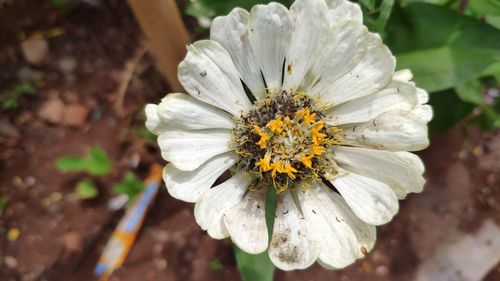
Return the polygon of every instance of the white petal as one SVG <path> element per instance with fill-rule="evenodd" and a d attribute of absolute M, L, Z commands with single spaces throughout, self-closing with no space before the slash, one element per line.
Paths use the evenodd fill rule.
<path fill-rule="evenodd" d="M 420 88 L 417 89 L 417 94 L 419 102 L 419 104 L 424 104 L 428 102 L 429 100 L 429 94 L 424 90 Z"/>
<path fill-rule="evenodd" d="M 188 52 L 184 60 L 179 64 L 178 77 L 179 80 L 189 94 L 200 100 L 220 108 L 236 116 L 240 116 L 241 111 L 245 112 L 251 108 L 251 104 L 246 95 L 240 81 L 238 72 L 235 67 L 228 52 L 219 43 L 209 40 L 203 40 L 196 42 L 188 47 Z"/>
<path fill-rule="evenodd" d="M 252 191 L 248 191 L 244 198 L 236 205 L 224 213 L 224 222 L 227 230 L 232 240 L 239 248 L 248 253 L 253 254 L 258 254 L 266 251 L 268 244 L 268 234 L 265 213 L 266 188 L 261 188 L 258 190 Z"/>
<path fill-rule="evenodd" d="M 217 17 L 213 20 L 210 32 L 210 38 L 220 43 L 230 54 L 235 66 L 239 73 L 241 78 L 253 94 L 258 98 L 264 97 L 265 93 L 265 87 L 259 67 L 256 62 L 255 57 L 248 40 L 248 27 L 247 29 L 249 13 L 245 10 L 240 8 L 235 8 L 226 16 Z"/>
<path fill-rule="evenodd" d="M 369 224 L 376 225 L 384 224 L 390 221 L 397 212 L 399 207 L 397 198 L 393 191 L 385 184 L 370 178 L 340 169 L 339 173 L 331 182 L 340 193 L 346 202 L 356 215 L 363 221 Z"/>
<path fill-rule="evenodd" d="M 327 7 L 324 0 L 297 0 L 291 5 L 290 12 L 294 26 L 292 33 L 292 37 L 288 54 L 286 59 L 283 89 L 288 90 L 297 88 L 307 72 L 317 57 L 319 53 L 326 43 L 328 38 L 329 25 L 327 21 Z"/>
<path fill-rule="evenodd" d="M 167 164 L 164 170 L 163 177 L 169 194 L 174 198 L 188 202 L 196 202 L 204 192 L 208 190 L 214 183 L 224 172 L 235 164 L 238 158 L 233 152 L 229 152 L 217 156 L 209 160 L 194 171 L 183 171 L 176 168 L 171 164 Z"/>
<path fill-rule="evenodd" d="M 320 250 L 315 238 L 315 234 L 310 231 L 310 227 L 306 222 L 301 212 L 294 201 L 291 192 L 288 190 L 278 194 L 272 238 L 269 250 L 269 255 L 272 262 L 279 268 L 283 270 L 304 269 L 311 265 L 317 258 Z"/>
<path fill-rule="evenodd" d="M 418 104 L 417 89 L 412 84 L 395 81 L 385 89 L 374 94 L 352 100 L 329 109 L 326 113 L 328 117 L 326 121 L 329 125 L 336 126 L 336 125 L 358 123 L 366 122 L 385 112 L 392 110 L 403 110 L 408 111 L 414 108 Z"/>
<path fill-rule="evenodd" d="M 380 43 L 377 47 L 373 47 L 366 52 L 358 65 L 346 74 L 323 90 L 319 94 L 321 102 L 328 104 L 339 104 L 357 98 L 374 93 L 384 88 L 391 81 L 395 66 L 395 60 L 388 48 Z"/>
<path fill-rule="evenodd" d="M 426 122 L 417 116 L 407 111 L 395 111 L 397 110 L 384 113 L 380 115 L 371 121 L 357 125 L 343 128 L 344 137 L 345 139 L 344 144 L 355 146 L 366 147 L 395 151 L 414 151 L 421 150 L 427 147 L 429 143 L 427 132 Z"/>
<path fill-rule="evenodd" d="M 212 188 L 205 192 L 195 205 L 194 213 L 196 221 L 202 229 L 207 231 L 210 236 L 216 239 L 222 239 L 230 236 L 224 224 L 223 217 L 224 213 L 230 209 L 241 201 L 250 183 L 250 177 L 243 169 L 228 180 L 223 183 Z"/>
<path fill-rule="evenodd" d="M 349 265 L 355 261 L 359 249 L 356 235 L 346 222 L 345 220 L 341 220 L 343 213 L 329 200 L 326 202 L 322 201 L 318 195 L 313 183 L 313 188 L 304 188 L 297 191 L 299 201 L 301 205 L 301 208 L 311 232 L 316 236 L 317 242 L 320 249 L 319 259 L 323 264 L 327 264 L 329 267 L 337 269 L 345 267 Z"/>
<path fill-rule="evenodd" d="M 426 104 L 422 105 L 420 105 L 416 107 L 412 110 L 412 114 L 416 115 L 417 116 L 425 122 L 429 122 L 433 117 L 433 110 L 431 106 Z"/>
<path fill-rule="evenodd" d="M 336 220 L 345 222 L 352 230 L 356 236 L 357 242 L 357 257 L 360 258 L 364 257 L 365 253 L 372 249 L 376 240 L 376 230 L 375 226 L 367 224 L 359 219 L 345 202 L 345 201 L 341 196 L 322 184 L 318 184 L 312 188 L 318 199 L 318 200 L 322 201 L 324 205 L 337 210 L 333 211 L 340 216 L 335 218 Z"/>
<path fill-rule="evenodd" d="M 177 93 L 173 93 L 166 96 L 158 106 L 158 113 L 165 123 L 169 124 L 170 126 L 185 129 L 200 129 L 223 128 L 231 129 L 235 127 L 235 123 L 232 118 L 232 116 L 210 105 L 200 101 L 186 94 Z"/>
<path fill-rule="evenodd" d="M 327 3 L 330 9 L 329 12 L 329 19 L 332 24 L 341 21 L 349 20 L 353 20 L 362 25 L 363 17 L 361 9 L 359 5 L 346 0 L 326 0 Z"/>
<path fill-rule="evenodd" d="M 379 36 L 369 33 L 367 28 L 355 22 L 346 21 L 332 27 L 329 32 L 324 35 L 327 39 L 326 45 L 317 56 L 315 63 L 308 72 L 302 84 L 302 88 L 307 93 L 313 96 L 317 96 L 321 92 L 325 90 L 329 86 L 351 70 L 358 64 L 367 50 L 375 45 L 380 45 L 381 43 Z"/>
<path fill-rule="evenodd" d="M 407 193 L 412 192 L 418 193 L 422 191 L 425 181 L 422 175 L 424 168 L 423 164 L 419 157 L 411 153 L 405 152 L 392 152 L 362 148 L 346 147 L 336 147 L 334 150 L 334 159 L 340 166 L 352 172 L 371 178 L 375 179 L 386 184 L 393 189 L 397 196 L 401 199 L 405 197 Z"/>
<path fill-rule="evenodd" d="M 256 5 L 250 10 L 249 25 L 249 38 L 253 53 L 265 79 L 267 87 L 271 89 L 280 89 L 283 69 L 283 64 L 291 41 L 292 21 L 287 8 L 280 4 L 273 2 L 266 5 Z"/>
<path fill-rule="evenodd" d="M 158 105 L 154 104 L 147 104 L 145 108 L 146 120 L 145 127 L 151 132 L 157 135 L 159 135 L 167 130 L 167 125 L 160 117 L 158 111 Z"/>
<path fill-rule="evenodd" d="M 396 71 L 393 76 L 393 79 L 396 80 L 403 82 L 409 82 L 413 77 L 412 71 L 408 69 L 404 69 L 402 70 Z"/>
<path fill-rule="evenodd" d="M 158 142 L 163 158 L 171 163 L 178 169 L 185 171 L 191 171 L 196 169 L 209 159 L 215 156 L 231 150 L 229 144 L 231 137 L 231 130 L 223 129 L 208 129 L 206 130 L 196 130 L 192 131 L 182 130 L 169 130 L 162 134 L 158 138 Z"/>

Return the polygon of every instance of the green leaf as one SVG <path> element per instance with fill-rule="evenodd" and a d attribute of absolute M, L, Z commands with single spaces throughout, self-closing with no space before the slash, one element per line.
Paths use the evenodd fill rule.
<path fill-rule="evenodd" d="M 445 132 L 461 120 L 472 111 L 475 107 L 473 104 L 466 103 L 459 99 L 455 92 L 451 90 L 446 90 L 448 91 L 438 92 L 430 95 L 430 99 L 429 103 L 434 109 L 434 116 L 429 125 L 430 134 L 433 135 Z"/>
<path fill-rule="evenodd" d="M 86 156 L 70 156 L 62 157 L 56 160 L 55 164 L 58 170 L 62 172 L 72 171 L 79 172 L 86 172 L 92 175 L 107 175 L 111 170 L 111 166 L 110 162 L 106 153 L 102 148 L 98 147 L 93 147 Z"/>
<path fill-rule="evenodd" d="M 458 93 L 457 94 L 462 101 L 476 105 L 482 105 L 484 102 L 482 85 L 480 81 L 477 79 L 473 79 L 475 80 L 472 80 L 457 86 L 454 90 Z"/>
<path fill-rule="evenodd" d="M 369 28 L 371 31 L 381 33 L 383 32 L 387 22 L 392 12 L 395 1 L 393 0 L 382 0 L 382 2 L 379 8 L 378 18 L 375 20 L 370 17 L 370 15 L 365 16 L 365 23 Z"/>
<path fill-rule="evenodd" d="M 212 19 L 220 15 L 225 15 L 229 13 L 232 9 L 236 7 L 240 7 L 248 11 L 256 4 L 266 4 L 270 2 L 278 2 L 288 7 L 293 3 L 293 0 L 280 0 L 276 1 L 268 0 L 233 0 L 229 1 L 225 0 L 199 0 L 195 1 L 189 1 L 186 10 L 186 14 L 193 16 L 197 18 L 203 18 Z"/>
<path fill-rule="evenodd" d="M 110 162 L 106 153 L 103 149 L 98 147 L 95 147 L 90 150 L 88 164 L 88 169 L 87 170 L 90 174 L 95 175 L 104 175 L 108 174 L 111 170 L 111 167 Z"/>
<path fill-rule="evenodd" d="M 0 196 L 0 216 L 6 207 L 9 200 L 9 198 L 5 196 Z"/>
<path fill-rule="evenodd" d="M 274 273 L 274 266 L 270 260 L 268 253 L 266 252 L 256 255 L 252 255 L 245 252 L 240 249 L 235 245 L 235 255 L 239 271 L 242 277 L 243 281 L 272 281 Z"/>
<path fill-rule="evenodd" d="M 77 194 L 80 199 L 88 199 L 95 198 L 98 194 L 98 190 L 94 183 L 90 180 L 88 179 L 84 179 L 78 183 L 75 189 L 75 193 Z"/>
<path fill-rule="evenodd" d="M 500 31 L 487 24 L 466 16 L 451 11 L 444 7 L 422 3 L 416 3 L 397 9 L 387 26 L 387 37 L 386 42 L 397 57 L 398 69 L 408 68 L 412 70 L 417 84 L 427 90 L 431 92 L 447 89 L 478 77 L 481 72 L 489 66 L 500 61 Z"/>
<path fill-rule="evenodd" d="M 224 266 L 221 264 L 219 260 L 213 260 L 208 264 L 209 270 L 211 270 L 213 272 L 220 272 L 223 268 Z"/>
<path fill-rule="evenodd" d="M 468 3 L 467 9 L 468 8 L 474 11 L 482 16 L 487 15 L 495 15 L 499 16 L 500 14 L 500 1 L 496 0 L 471 0 Z"/>
<path fill-rule="evenodd" d="M 135 176 L 135 174 L 130 171 L 128 171 L 125 175 L 121 182 L 120 182 L 114 186 L 113 192 L 117 194 L 124 194 L 128 195 L 129 198 L 129 202 L 132 202 L 138 194 L 144 190 L 145 186 L 143 182 Z"/>

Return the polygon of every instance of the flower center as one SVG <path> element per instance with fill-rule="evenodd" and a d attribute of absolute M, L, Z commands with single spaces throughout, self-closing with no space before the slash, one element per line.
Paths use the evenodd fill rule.
<path fill-rule="evenodd" d="M 341 129 L 326 125 L 313 101 L 301 91 L 292 94 L 284 91 L 280 93 L 271 95 L 267 98 L 257 102 L 254 109 L 238 119 L 238 125 L 233 131 L 233 145 L 240 158 L 239 164 L 250 172 L 259 176 L 262 183 L 273 184 L 277 192 L 282 192 L 291 186 L 291 183 L 306 179 L 319 180 L 321 176 L 334 174 L 332 161 L 328 152 L 330 147 L 341 142 Z"/>

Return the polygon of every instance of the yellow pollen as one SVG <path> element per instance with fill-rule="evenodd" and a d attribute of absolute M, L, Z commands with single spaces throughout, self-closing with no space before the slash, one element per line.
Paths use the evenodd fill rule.
<path fill-rule="evenodd" d="M 280 160 L 276 161 L 271 164 L 272 166 L 272 173 L 271 175 L 274 179 L 276 176 L 276 172 L 282 173 L 283 169 L 283 165 Z"/>
<path fill-rule="evenodd" d="M 258 126 L 254 126 L 253 131 L 254 132 L 258 134 L 261 138 L 260 139 L 257 143 L 261 149 L 263 149 L 267 147 L 267 142 L 270 138 L 266 133 L 262 132 L 262 131 Z"/>
<path fill-rule="evenodd" d="M 290 163 L 286 163 L 282 172 L 283 173 L 285 173 L 293 180 L 297 177 L 293 174 L 298 172 Z"/>
<path fill-rule="evenodd" d="M 310 169 L 312 168 L 312 163 L 311 159 L 312 159 L 314 155 L 312 154 L 308 155 L 302 155 L 300 159 L 300 160 L 304 166 Z"/>
<path fill-rule="evenodd" d="M 265 126 L 268 128 L 274 133 L 276 134 L 280 134 L 282 132 L 283 128 L 282 129 L 283 123 L 282 116 L 278 116 L 280 117 L 274 120 L 269 121 L 267 125 Z"/>
<path fill-rule="evenodd" d="M 274 167 L 270 164 L 271 154 L 268 150 L 263 158 L 262 158 L 255 164 L 261 171 L 265 172 L 270 171 Z"/>
<path fill-rule="evenodd" d="M 320 155 L 325 152 L 325 148 L 322 146 L 314 145 L 316 146 L 312 146 L 312 149 L 314 153 L 314 155 Z"/>

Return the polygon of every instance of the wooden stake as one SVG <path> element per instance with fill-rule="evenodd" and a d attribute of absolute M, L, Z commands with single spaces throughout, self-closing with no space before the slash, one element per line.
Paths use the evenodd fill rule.
<path fill-rule="evenodd" d="M 184 25 L 178 8 L 174 0 L 128 0 L 133 12 L 148 40 L 153 54 L 156 59 L 156 65 L 159 70 L 166 78 L 173 91 L 183 91 L 182 87 L 178 81 L 177 76 L 177 70 L 179 62 L 183 59 L 186 53 L 186 45 L 190 43 L 190 38 Z"/>

